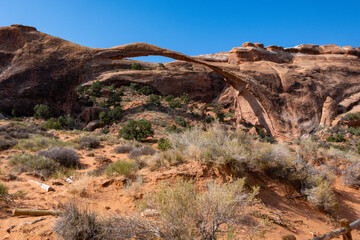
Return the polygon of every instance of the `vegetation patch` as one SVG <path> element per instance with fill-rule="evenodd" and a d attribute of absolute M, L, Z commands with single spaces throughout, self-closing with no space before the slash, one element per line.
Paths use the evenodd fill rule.
<path fill-rule="evenodd" d="M 131 140 L 142 141 L 149 137 L 150 137 L 154 135 L 154 131 L 150 122 L 151 121 L 145 120 L 140 120 L 138 121 L 134 120 L 130 120 L 126 125 L 122 127 L 122 128 L 119 132 L 119 136 L 127 140 Z"/>
<path fill-rule="evenodd" d="M 72 167 L 76 167 L 80 166 L 79 156 L 75 150 L 71 148 L 55 147 L 45 151 L 40 151 L 37 156 L 41 156 L 52 159 L 56 162 L 60 164 L 61 166 L 70 168 Z"/>

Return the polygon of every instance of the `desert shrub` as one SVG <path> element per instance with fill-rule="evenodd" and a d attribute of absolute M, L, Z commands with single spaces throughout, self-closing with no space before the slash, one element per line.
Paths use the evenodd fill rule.
<path fill-rule="evenodd" d="M 161 100 L 161 96 L 155 94 L 151 94 L 147 102 L 148 104 L 152 104 L 157 106 L 161 105 L 161 101 L 159 100 Z"/>
<path fill-rule="evenodd" d="M 0 139 L 0 151 L 11 149 L 13 147 L 18 143 L 18 141 L 11 139 Z"/>
<path fill-rule="evenodd" d="M 327 182 L 320 182 L 318 185 L 306 190 L 305 192 L 307 196 L 307 200 L 312 204 L 317 207 L 326 211 L 327 212 L 332 212 L 337 208 L 338 204 L 334 193 L 332 189 L 330 184 Z"/>
<path fill-rule="evenodd" d="M 94 81 L 91 85 L 89 89 L 90 89 L 89 95 L 93 97 L 101 97 L 102 94 L 101 91 L 103 87 L 103 85 L 98 81 Z"/>
<path fill-rule="evenodd" d="M 34 115 L 35 118 L 45 119 L 49 119 L 51 115 L 50 112 L 50 108 L 48 106 L 41 104 L 39 104 L 35 106 L 34 109 L 35 114 Z"/>
<path fill-rule="evenodd" d="M 190 103 L 190 99 L 188 95 L 189 94 L 184 93 L 181 97 L 181 101 L 182 100 L 184 104 L 186 104 Z"/>
<path fill-rule="evenodd" d="M 48 177 L 57 171 L 60 165 L 60 164 L 52 159 L 46 157 L 33 155 L 29 154 L 16 154 L 11 158 L 9 163 L 15 171 L 20 172 L 18 173 L 25 172 L 31 172 L 37 174 L 46 178 Z"/>
<path fill-rule="evenodd" d="M 153 171 L 163 166 L 168 166 L 175 165 L 181 163 L 183 163 L 185 161 L 184 157 L 185 157 L 183 153 L 181 151 L 172 149 L 168 149 L 168 150 L 158 153 L 154 154 L 147 162 L 151 170 Z"/>
<path fill-rule="evenodd" d="M 157 152 L 155 150 L 150 147 L 143 146 L 141 147 L 134 148 L 129 152 L 128 156 L 129 158 L 134 159 L 144 155 L 153 155 Z"/>
<path fill-rule="evenodd" d="M 111 91 L 108 97 L 107 101 L 107 105 L 110 106 L 120 106 L 120 104 L 122 100 L 123 92 L 121 91 L 116 91 L 118 92 L 112 91 Z"/>
<path fill-rule="evenodd" d="M 119 131 L 119 135 L 125 139 L 129 140 L 133 140 L 134 139 L 138 141 L 141 141 L 145 139 L 154 135 L 154 131 L 150 122 L 151 121 L 145 120 L 140 120 L 138 121 L 134 120 L 130 120 L 126 125 L 122 127 L 123 128 Z"/>
<path fill-rule="evenodd" d="M 105 174 L 108 176 L 117 175 L 121 175 L 128 176 L 135 170 L 134 167 L 135 166 L 133 162 L 125 161 L 116 161 L 107 166 L 107 167 L 105 170 Z"/>
<path fill-rule="evenodd" d="M 355 128 L 351 127 L 347 129 L 347 133 L 348 132 L 353 135 L 358 136 L 360 136 L 360 128 Z"/>
<path fill-rule="evenodd" d="M 80 137 L 79 144 L 80 148 L 85 148 L 87 149 L 96 148 L 100 146 L 100 142 L 97 138 L 93 137 L 82 137 L 81 139 Z"/>
<path fill-rule="evenodd" d="M 112 109 L 106 112 L 101 112 L 99 116 L 101 125 L 102 124 L 109 124 L 116 121 L 120 120 L 123 116 L 123 109 L 122 111 L 121 107 L 117 106 L 118 107 L 114 107 L 114 109 Z"/>
<path fill-rule="evenodd" d="M 58 163 L 62 166 L 67 167 L 76 167 L 80 165 L 79 156 L 75 150 L 70 148 L 56 147 L 55 147 L 45 151 L 40 151 L 37 156 L 41 156 L 52 159 Z"/>
<path fill-rule="evenodd" d="M 148 96 L 152 94 L 153 94 L 153 89 L 149 86 L 143 86 L 145 87 L 141 87 L 138 91 L 138 93 L 144 95 Z"/>
<path fill-rule="evenodd" d="M 216 113 L 216 117 L 219 121 L 223 122 L 225 117 L 225 114 L 222 112 L 218 112 Z"/>
<path fill-rule="evenodd" d="M 50 119 L 46 121 L 42 126 L 46 128 L 47 129 L 51 129 L 60 130 L 62 128 L 61 124 L 57 121 L 53 119 Z"/>
<path fill-rule="evenodd" d="M 182 103 L 181 98 L 177 98 L 179 97 L 175 98 L 168 102 L 169 106 L 170 107 L 174 109 L 182 107 L 183 104 Z"/>
<path fill-rule="evenodd" d="M 167 127 L 165 130 L 165 132 L 172 133 L 178 132 L 176 133 L 182 132 L 180 128 L 179 130 L 176 125 L 172 124 L 172 126 L 171 127 Z"/>
<path fill-rule="evenodd" d="M 80 209 L 74 202 L 70 202 L 70 203 L 66 205 L 61 214 L 59 218 L 56 222 L 53 229 L 55 233 L 64 239 L 80 240 L 87 239 L 91 240 L 100 239 L 102 234 L 104 230 L 101 228 L 101 224 L 97 221 L 95 213 L 87 209 Z"/>
<path fill-rule="evenodd" d="M 139 63 L 134 63 L 131 65 L 131 69 L 134 70 L 142 70 L 142 65 Z"/>
<path fill-rule="evenodd" d="M 60 116 L 57 120 L 57 121 L 61 126 L 61 128 L 69 130 L 72 130 L 76 128 L 77 126 L 77 121 L 69 116 Z"/>
<path fill-rule="evenodd" d="M 299 154 L 291 153 L 286 145 L 278 144 L 270 144 L 252 140 L 246 133 L 240 130 L 230 131 L 224 126 L 217 123 L 212 125 L 205 132 L 198 126 L 190 130 L 187 130 L 182 133 L 174 133 L 169 135 L 170 142 L 174 151 L 181 152 L 185 157 L 187 156 L 198 161 L 204 161 L 219 164 L 227 164 L 232 170 L 233 174 L 242 176 L 247 172 L 263 172 L 276 179 L 289 182 L 293 186 L 295 190 L 307 197 L 308 193 L 314 194 L 315 188 L 319 187 L 321 182 L 331 185 L 333 181 L 331 172 L 327 171 L 325 167 L 315 168 L 308 162 L 302 158 L 312 154 L 307 154 L 305 150 L 299 150 Z M 329 209 L 330 203 L 325 203 L 325 199 L 317 202 L 324 203 L 324 209 Z M 332 194 L 331 190 L 328 194 Z M 329 196 L 328 200 L 332 199 Z"/>
<path fill-rule="evenodd" d="M 158 147 L 159 150 L 164 151 L 171 148 L 171 144 L 169 140 L 169 139 L 164 138 L 160 138 L 157 143 Z"/>
<path fill-rule="evenodd" d="M 180 117 L 182 116 L 177 116 L 175 119 L 175 123 L 183 127 L 186 127 L 187 123 L 184 118 Z"/>
<path fill-rule="evenodd" d="M 108 127 L 105 127 L 101 129 L 101 133 L 104 134 L 108 134 L 110 131 Z"/>
<path fill-rule="evenodd" d="M 134 147 L 131 145 L 123 145 L 119 146 L 116 146 L 113 150 L 113 152 L 120 154 L 129 153 Z"/>
<path fill-rule="evenodd" d="M 174 96 L 173 95 L 169 95 L 164 98 L 166 102 L 169 102 L 173 100 L 174 98 Z"/>
<path fill-rule="evenodd" d="M 358 144 L 358 153 L 360 156 L 360 141 Z"/>
<path fill-rule="evenodd" d="M 167 239 L 177 239 L 178 236 L 181 239 L 216 239 L 220 231 L 219 226 L 226 223 L 226 227 L 231 228 L 234 224 L 239 223 L 247 214 L 246 207 L 257 202 L 255 197 L 258 192 L 258 187 L 249 192 L 245 190 L 245 179 L 240 179 L 231 183 L 219 184 L 211 181 L 207 186 L 207 191 L 200 193 L 196 191 L 195 185 L 191 182 L 180 180 L 173 186 L 166 184 L 162 184 L 159 191 L 146 197 L 145 202 L 145 206 L 159 212 L 158 223 L 162 238 Z"/>
<path fill-rule="evenodd" d="M 156 239 L 160 234 L 159 230 L 156 225 L 148 220 L 137 215 L 125 216 L 117 216 L 113 215 L 100 217 L 86 208 L 79 207 L 74 202 L 70 202 L 65 205 L 61 215 L 59 217 L 55 224 L 53 229 L 56 234 L 64 239 L 79 240 L 87 239 L 92 240 L 102 239 L 102 240 L 125 239 Z"/>
<path fill-rule="evenodd" d="M 360 159 L 358 158 L 356 158 L 352 160 L 349 165 L 344 168 L 342 175 L 342 180 L 345 185 L 350 186 L 360 186 Z"/>
<path fill-rule="evenodd" d="M 29 139 L 23 139 L 19 140 L 18 144 L 14 146 L 15 149 L 24 150 L 29 150 L 34 152 L 37 151 L 47 148 L 52 147 L 74 147 L 77 145 L 72 142 L 65 142 L 60 140 L 60 139 L 53 137 L 48 137 L 37 134 L 31 134 Z"/>
<path fill-rule="evenodd" d="M 81 96 L 79 97 L 84 97 L 86 94 L 87 88 L 85 86 L 79 85 L 80 86 L 76 87 L 75 92 Z"/>
<path fill-rule="evenodd" d="M 360 116 L 360 112 L 356 113 L 351 113 L 347 114 L 343 117 L 341 119 L 342 121 L 346 121 L 358 119 Z"/>
<path fill-rule="evenodd" d="M 334 136 L 330 136 L 326 138 L 326 141 L 331 142 L 344 142 L 347 140 L 343 137 L 345 136 L 341 134 L 337 134 Z"/>
<path fill-rule="evenodd" d="M 0 196 L 3 196 L 8 194 L 8 191 L 6 187 L 1 183 L 0 184 Z"/>
<path fill-rule="evenodd" d="M 214 117 L 213 117 L 209 115 L 207 115 L 204 120 L 204 122 L 209 123 L 211 123 L 215 120 Z"/>

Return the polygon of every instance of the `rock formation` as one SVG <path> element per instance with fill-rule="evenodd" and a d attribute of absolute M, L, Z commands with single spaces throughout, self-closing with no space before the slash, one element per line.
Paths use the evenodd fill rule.
<path fill-rule="evenodd" d="M 321 46 L 304 44 L 291 48 L 285 48 L 278 46 L 269 46 L 265 48 L 261 43 L 244 43 L 241 47 L 237 47 L 228 52 L 190 57 L 180 53 L 143 43 L 134 43 L 107 49 L 97 49 L 85 47 L 39 32 L 35 28 L 18 25 L 0 28 L 0 112 L 9 113 L 14 107 L 19 114 L 31 114 L 35 104 L 44 103 L 56 110 L 56 114 L 74 114 L 78 107 L 76 101 L 75 87 L 95 80 L 120 85 L 135 82 L 151 86 L 163 94 L 180 94 L 187 91 L 191 97 L 206 101 L 215 100 L 229 102 L 233 98 L 238 123 L 249 123 L 264 127 L 270 134 L 279 139 L 291 139 L 310 132 L 320 124 L 329 125 L 332 116 L 351 109 L 359 103 L 360 85 L 360 52 L 359 48 L 330 45 Z M 131 71 L 115 71 L 119 69 L 129 69 L 133 61 L 125 58 L 149 55 L 157 55 L 172 58 L 180 61 L 165 64 L 165 69 L 159 70 Z M 142 63 L 150 66 L 154 69 L 154 64 Z"/>

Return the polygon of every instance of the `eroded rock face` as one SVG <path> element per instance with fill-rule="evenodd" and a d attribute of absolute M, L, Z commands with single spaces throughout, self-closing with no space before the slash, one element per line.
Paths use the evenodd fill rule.
<path fill-rule="evenodd" d="M 234 102 L 238 122 L 262 126 L 277 139 L 293 139 L 310 132 L 320 124 L 328 125 L 330 116 L 339 112 L 339 103 L 343 103 L 342 110 L 350 111 L 359 105 L 358 97 L 360 92 L 360 49 L 348 46 L 344 47 L 333 45 L 320 46 L 305 44 L 290 48 L 275 46 L 265 47 L 259 43 L 246 43 L 241 47 L 233 48 L 230 52 L 190 57 L 180 53 L 143 43 L 136 43 L 105 49 L 88 48 L 39 32 L 34 28 L 16 25 L 0 28 L 0 112 L 9 113 L 14 107 L 19 114 L 31 114 L 35 104 L 44 103 L 55 109 L 58 114 L 74 112 L 77 108 L 76 95 L 73 89 L 80 84 L 87 84 L 94 80 L 121 85 L 131 82 L 136 82 L 153 87 L 162 94 L 180 94 L 187 91 L 195 99 L 208 101 L 215 99 L 228 105 L 230 101 Z M 124 58 L 149 55 L 158 55 L 180 60 L 165 65 L 165 67 L 157 70 L 135 71 L 128 71 L 132 62 Z M 92 119 L 92 111 L 83 118 Z M 154 69 L 150 62 L 141 64 Z M 227 82 L 225 91 L 223 79 Z M 120 68 L 127 71 L 115 71 Z"/>

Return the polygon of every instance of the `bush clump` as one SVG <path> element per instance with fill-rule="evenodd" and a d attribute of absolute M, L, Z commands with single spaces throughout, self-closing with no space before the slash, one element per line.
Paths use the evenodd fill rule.
<path fill-rule="evenodd" d="M 159 191 L 146 197 L 144 201 L 144 205 L 159 212 L 158 225 L 161 235 L 165 239 L 175 239 L 178 237 L 181 239 L 217 239 L 220 229 L 220 225 L 224 225 L 230 229 L 237 224 L 241 224 L 241 220 L 247 217 L 248 213 L 245 208 L 257 202 L 256 198 L 259 188 L 254 188 L 250 191 L 246 191 L 245 186 L 245 179 L 240 179 L 230 183 L 219 184 L 214 182 L 208 183 L 206 191 L 200 193 L 196 191 L 195 183 L 179 180 L 173 187 L 163 183 Z"/>
<path fill-rule="evenodd" d="M 120 146 L 116 146 L 113 150 L 113 152 L 120 154 L 129 153 L 134 147 L 131 145 L 124 145 Z"/>
<path fill-rule="evenodd" d="M 125 161 L 116 161 L 118 162 L 114 162 L 109 165 L 108 166 L 105 170 L 105 174 L 108 176 L 116 175 L 120 175 L 129 176 L 135 169 L 135 165 L 133 162 Z"/>
<path fill-rule="evenodd" d="M 174 109 L 182 107 L 183 104 L 182 103 L 181 98 L 177 98 L 179 97 L 173 99 L 169 101 L 168 100 L 169 107 L 173 108 Z"/>
<path fill-rule="evenodd" d="M 92 83 L 89 89 L 90 89 L 89 95 L 93 97 L 101 97 L 102 95 L 101 90 L 102 92 L 103 85 L 99 82 L 101 81 L 96 81 Z"/>
<path fill-rule="evenodd" d="M 13 147 L 18 143 L 18 141 L 10 139 L 0 139 L 0 151 L 11 149 Z"/>
<path fill-rule="evenodd" d="M 99 116 L 100 120 L 100 122 L 102 125 L 109 124 L 113 122 L 115 122 L 119 120 L 123 117 L 123 111 L 120 106 L 116 106 L 118 107 L 114 107 L 114 109 L 112 109 L 106 112 L 101 112 Z"/>
<path fill-rule="evenodd" d="M 155 150 L 150 147 L 142 146 L 143 147 L 138 147 L 133 149 L 129 152 L 128 156 L 130 159 L 134 159 L 144 155 L 153 155 L 157 152 Z"/>
<path fill-rule="evenodd" d="M 148 104 L 152 104 L 156 106 L 160 106 L 161 105 L 161 101 L 159 100 L 161 100 L 161 96 L 160 95 L 152 94 L 151 94 L 148 101 L 147 102 Z"/>
<path fill-rule="evenodd" d="M 93 137 L 83 137 L 79 140 L 79 144 L 80 148 L 87 149 L 92 149 L 96 148 L 100 146 L 100 142 L 97 138 Z"/>
<path fill-rule="evenodd" d="M 43 156 L 39 156 L 28 154 L 16 154 L 16 155 L 12 157 L 9 163 L 15 171 L 20 172 L 18 173 L 25 172 L 30 172 L 44 177 L 47 178 L 57 171 L 59 169 L 60 165 L 59 163 L 52 159 Z"/>
<path fill-rule="evenodd" d="M 142 65 L 139 63 L 133 63 L 131 66 L 131 70 L 142 70 Z"/>
<path fill-rule="evenodd" d="M 334 136 L 330 136 L 326 138 L 326 141 L 329 142 L 344 142 L 347 140 L 343 137 L 345 136 L 341 134 L 337 134 Z"/>
<path fill-rule="evenodd" d="M 0 182 L 0 196 L 3 196 L 8 194 L 7 188 L 2 184 Z"/>
<path fill-rule="evenodd" d="M 80 209 L 74 202 L 70 202 L 70 203 L 66 205 L 61 214 L 59 220 L 56 221 L 54 228 L 54 232 L 64 239 L 80 240 L 87 239 L 101 239 L 102 231 L 101 226 L 97 220 L 94 212 L 91 212 L 87 209 Z"/>
<path fill-rule="evenodd" d="M 147 120 L 140 120 L 138 121 L 134 120 L 130 120 L 119 132 L 120 136 L 127 140 L 132 140 L 141 141 L 145 139 L 154 135 L 154 131 L 152 128 L 151 122 Z"/>
<path fill-rule="evenodd" d="M 159 150 L 162 151 L 166 151 L 166 150 L 171 148 L 171 144 L 169 140 L 170 139 L 164 138 L 160 138 L 157 143 L 158 147 Z"/>
<path fill-rule="evenodd" d="M 153 90 L 150 86 L 143 86 L 145 87 L 141 87 L 138 91 L 139 94 L 148 96 L 152 94 L 153 94 L 154 91 Z"/>
<path fill-rule="evenodd" d="M 174 98 L 174 96 L 173 95 L 169 95 L 165 97 L 165 101 L 168 102 L 172 101 Z"/>
<path fill-rule="evenodd" d="M 41 156 L 52 159 L 64 167 L 76 167 L 80 166 L 79 156 L 75 150 L 71 148 L 55 147 L 45 151 L 40 151 L 37 156 Z"/>
<path fill-rule="evenodd" d="M 35 118 L 44 119 L 46 120 L 50 118 L 51 114 L 50 112 L 50 108 L 48 106 L 41 104 L 39 104 L 35 106 L 34 109 L 35 114 L 34 115 Z"/>
<path fill-rule="evenodd" d="M 175 119 L 175 123 L 183 127 L 186 127 L 187 123 L 184 118 L 180 117 L 182 116 L 177 116 Z"/>
<path fill-rule="evenodd" d="M 48 119 L 42 126 L 49 130 L 50 129 L 60 130 L 62 128 L 61 124 L 57 121 L 53 119 Z"/>

